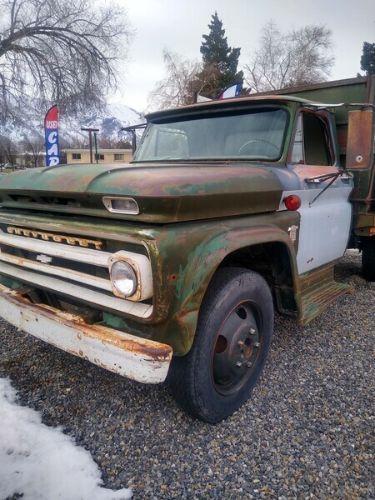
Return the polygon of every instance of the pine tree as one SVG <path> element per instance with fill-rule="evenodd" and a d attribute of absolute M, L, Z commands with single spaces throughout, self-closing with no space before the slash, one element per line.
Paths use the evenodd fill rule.
<path fill-rule="evenodd" d="M 374 75 L 375 73 L 375 43 L 372 43 L 364 42 L 363 46 L 363 50 L 361 60 L 361 69 L 366 72 L 367 75 Z"/>
<path fill-rule="evenodd" d="M 241 48 L 231 48 L 228 44 L 222 22 L 219 18 L 216 11 L 209 25 L 209 34 L 204 34 L 202 43 L 200 49 L 203 61 L 203 70 L 198 76 L 198 80 L 195 86 L 198 92 L 203 95 L 210 98 L 217 98 L 222 91 L 234 84 L 243 83 L 243 71 L 237 72 L 238 62 Z"/>

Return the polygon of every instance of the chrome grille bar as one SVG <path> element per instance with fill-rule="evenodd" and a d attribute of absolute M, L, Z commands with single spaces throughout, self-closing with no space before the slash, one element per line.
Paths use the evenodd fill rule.
<path fill-rule="evenodd" d="M 5 275 L 42 288 L 46 288 L 55 292 L 81 300 L 91 304 L 103 307 L 111 310 L 146 318 L 152 314 L 153 306 L 151 305 L 139 302 L 133 302 L 112 296 L 67 282 L 49 276 L 45 276 L 32 271 L 22 269 L 4 262 L 0 262 L 0 273 Z"/>
<path fill-rule="evenodd" d="M 108 260 L 112 253 L 85 248 L 70 246 L 65 244 L 40 240 L 21 236 L 9 235 L 0 230 L 0 243 L 9 246 L 38 253 L 45 254 L 70 260 L 87 263 L 102 267 L 108 267 Z"/>
<path fill-rule="evenodd" d="M 109 279 L 102 278 L 74 270 L 38 262 L 6 253 L 0 250 L 0 261 L 12 264 L 43 273 L 61 277 L 94 287 L 108 291 L 112 291 L 111 283 Z"/>
<path fill-rule="evenodd" d="M 61 243 L 57 241 L 49 241 L 26 235 L 10 234 L 0 229 L 0 273 L 53 291 L 109 309 L 142 317 L 148 317 L 152 311 L 152 306 L 141 302 L 152 297 L 153 292 L 151 263 L 145 255 L 123 250 L 113 253 L 100 250 Z M 113 292 L 112 286 L 109 275 L 109 267 L 115 255 L 117 259 L 129 261 L 136 271 L 139 285 L 136 294 L 127 299 L 102 292 Z M 56 265 L 50 264 L 53 258 L 62 259 L 67 262 Z M 85 264 L 82 271 L 74 268 L 73 262 Z M 21 253 L 15 255 L 11 248 L 18 249 Z M 103 267 L 108 273 L 103 276 Z M 98 268 L 102 268 L 99 275 L 97 277 Z M 25 255 L 25 251 L 35 255 Z M 35 234 L 41 234 L 36 229 Z M 66 236 L 56 235 L 61 238 Z"/>

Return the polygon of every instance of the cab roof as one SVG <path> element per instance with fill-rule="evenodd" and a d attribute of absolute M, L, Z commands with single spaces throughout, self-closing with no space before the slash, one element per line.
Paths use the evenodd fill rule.
<path fill-rule="evenodd" d="M 292 102 L 305 106 L 322 108 L 320 107 L 330 107 L 330 105 L 316 102 L 291 95 L 266 95 L 256 96 L 249 96 L 207 101 L 165 110 L 153 112 L 146 115 L 147 120 L 154 120 L 160 118 L 165 118 L 169 116 L 184 115 L 186 114 L 203 112 L 211 109 L 220 108 L 224 109 L 229 108 L 246 106 L 247 104 L 258 103 L 276 103 L 280 104 Z"/>

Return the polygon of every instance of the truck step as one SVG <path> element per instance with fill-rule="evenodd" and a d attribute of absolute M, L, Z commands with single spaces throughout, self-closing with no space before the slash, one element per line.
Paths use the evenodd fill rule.
<path fill-rule="evenodd" d="M 336 282 L 333 277 L 333 266 L 328 267 L 325 268 L 322 274 L 321 270 L 318 272 L 316 277 L 321 279 L 311 279 L 311 275 L 305 282 L 306 286 L 301 293 L 300 298 L 300 309 L 299 320 L 300 324 L 305 325 L 307 324 L 321 313 L 335 300 L 342 295 L 353 292 L 353 288 L 349 285 L 344 283 Z"/>

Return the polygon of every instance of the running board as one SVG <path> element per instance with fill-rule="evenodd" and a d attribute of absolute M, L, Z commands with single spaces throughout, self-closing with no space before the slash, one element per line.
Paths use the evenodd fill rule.
<path fill-rule="evenodd" d="M 342 295 L 353 292 L 353 288 L 347 284 L 334 281 L 334 265 L 328 265 L 300 277 L 301 290 L 299 298 L 299 323 L 305 325 L 323 312 L 335 300 Z"/>

